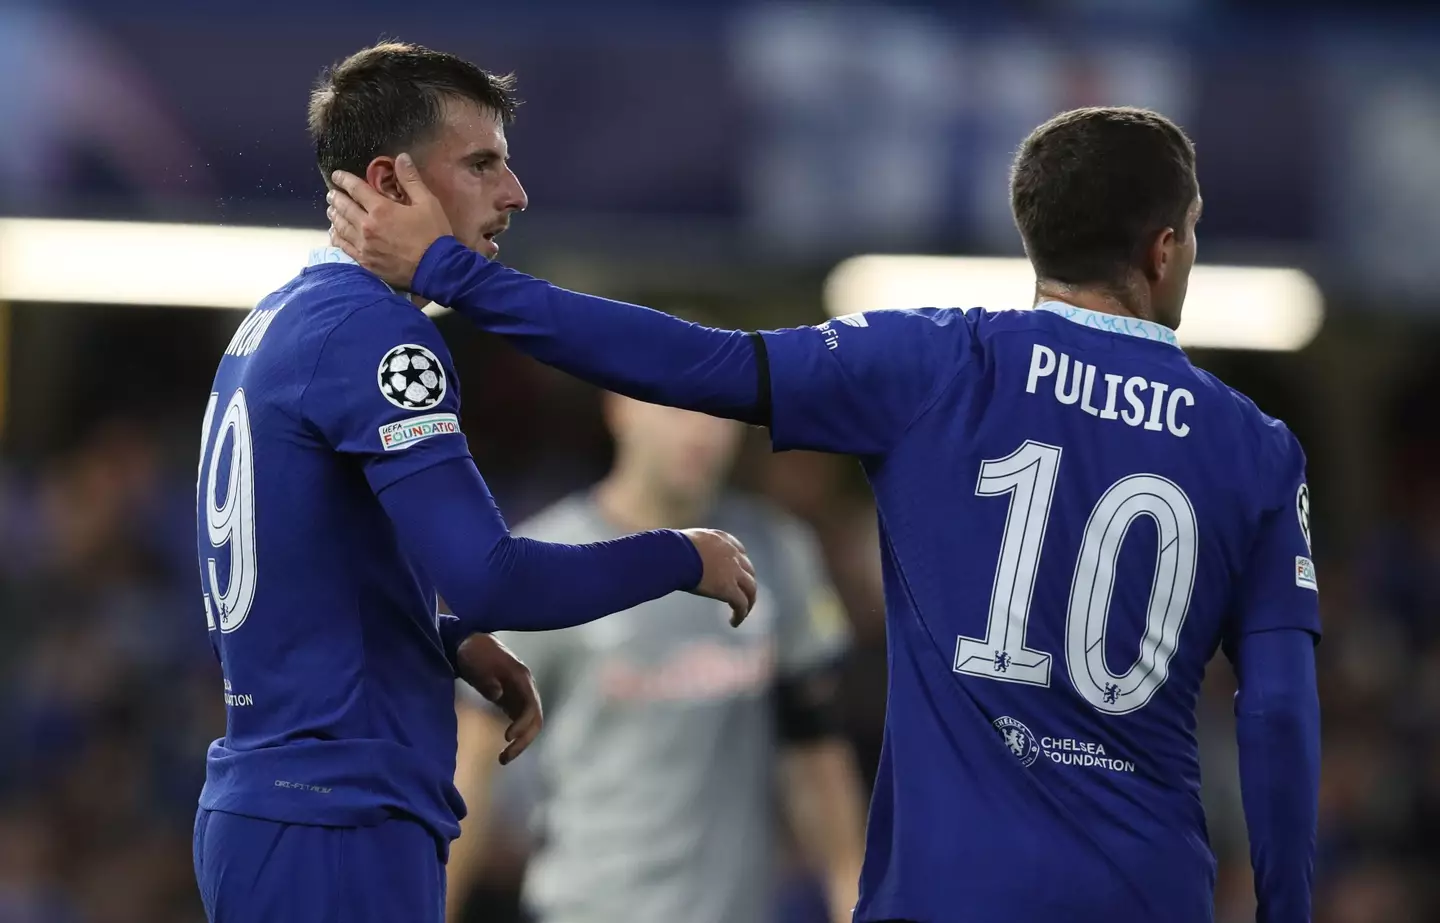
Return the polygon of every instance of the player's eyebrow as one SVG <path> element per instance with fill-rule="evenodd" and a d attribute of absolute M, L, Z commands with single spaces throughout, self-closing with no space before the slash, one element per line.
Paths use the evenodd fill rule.
<path fill-rule="evenodd" d="M 510 156 L 492 148 L 483 148 L 468 153 L 462 158 L 465 162 L 477 165 L 488 165 L 502 161 L 508 161 Z"/>

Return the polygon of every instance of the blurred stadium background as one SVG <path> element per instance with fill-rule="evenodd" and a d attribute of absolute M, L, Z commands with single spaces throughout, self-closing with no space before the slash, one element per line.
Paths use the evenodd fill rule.
<path fill-rule="evenodd" d="M 216 360 L 242 315 L 232 303 L 289 276 L 324 223 L 322 189 L 304 134 L 305 95 L 321 67 L 384 35 L 429 44 L 518 75 L 525 105 L 509 139 L 533 205 L 505 239 L 506 262 L 565 285 L 673 309 L 701 309 L 742 326 L 780 326 L 821 320 L 831 269 L 859 252 L 1018 256 L 1006 198 L 1006 164 L 1021 136 L 1053 112 L 1081 104 L 1148 104 L 1178 119 L 1196 139 L 1204 198 L 1202 263 L 1299 267 L 1318 283 L 1325 311 L 1317 334 L 1282 309 L 1277 349 L 1196 347 L 1194 358 L 1289 422 L 1308 449 L 1326 636 L 1321 652 L 1325 739 L 1316 920 L 1328 923 L 1440 920 L 1440 424 L 1440 16 L 1397 3 L 1244 0 L 1028 0 L 1006 3 L 641 2 L 485 4 L 364 0 L 216 4 L 171 0 L 0 0 L 0 494 L 0 923 L 192 923 L 201 919 L 190 866 L 190 831 L 207 742 L 223 729 L 222 695 L 199 608 L 192 537 L 196 432 Z M 448 318 L 440 318 L 465 383 L 465 427 L 478 462 L 512 523 L 604 472 L 609 451 L 595 392 Z M 755 438 L 738 476 L 817 526 L 857 634 L 846 694 L 849 730 L 870 772 L 884 715 L 884 638 L 870 497 L 852 461 L 797 453 L 772 457 Z M 1254 919 L 1231 732 L 1229 667 L 1215 663 L 1200 718 L 1212 839 L 1221 860 L 1217 920 Z M 518 835 L 492 855 L 471 919 L 510 920 L 524 847 Z M 820 920 L 802 868 L 776 900 L 777 922 Z M 208 237 L 193 229 L 157 234 L 133 222 L 311 230 L 312 235 Z M 943 303 L 978 303 L 962 276 Z M 37 224 L 28 219 L 100 219 L 110 224 Z"/>

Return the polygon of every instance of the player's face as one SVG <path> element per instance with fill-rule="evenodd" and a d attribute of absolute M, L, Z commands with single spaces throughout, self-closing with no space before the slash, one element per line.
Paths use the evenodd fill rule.
<path fill-rule="evenodd" d="M 1157 266 L 1159 270 L 1152 292 L 1152 305 L 1157 321 L 1173 330 L 1179 328 L 1190 275 L 1198 253 L 1197 228 L 1203 201 L 1197 196 L 1186 213 L 1183 235 L 1173 234 L 1157 243 Z"/>
<path fill-rule="evenodd" d="M 646 483 L 677 500 L 693 501 L 713 493 L 727 477 L 739 446 L 742 430 L 739 423 L 698 413 L 650 404 L 612 395 L 607 398 L 607 416 L 617 444 L 617 464 L 635 467 Z"/>
<path fill-rule="evenodd" d="M 443 206 L 458 241 L 491 259 L 500 251 L 494 239 L 508 227 L 512 214 L 527 208 L 527 196 L 517 177 L 508 164 L 508 148 L 502 121 L 492 112 L 471 101 L 450 100 L 445 103 L 445 120 L 434 138 L 417 151 L 415 161 L 422 179 Z"/>

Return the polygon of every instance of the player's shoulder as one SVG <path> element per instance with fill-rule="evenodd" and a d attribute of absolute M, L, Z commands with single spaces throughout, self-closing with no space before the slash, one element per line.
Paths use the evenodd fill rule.
<path fill-rule="evenodd" d="M 979 308 L 941 307 L 921 307 L 905 309 L 884 309 L 836 317 L 819 326 L 831 350 L 851 342 L 857 342 L 856 337 L 874 337 L 870 350 L 883 350 L 886 355 L 895 356 L 903 352 L 915 368 L 946 369 L 960 367 L 965 356 L 977 348 L 977 331 L 984 322 L 986 312 Z"/>
<path fill-rule="evenodd" d="M 435 328 L 432 321 L 402 296 L 394 292 L 377 277 L 353 263 L 333 262 L 311 263 L 288 283 L 270 294 L 258 304 L 252 316 L 274 315 L 265 328 L 274 327 L 282 335 L 266 337 L 266 352 L 276 361 L 288 363 L 297 368 L 308 364 L 307 359 L 317 359 L 321 351 L 343 330 L 351 340 L 370 332 L 380 337 L 409 334 L 429 337 Z"/>
<path fill-rule="evenodd" d="M 1248 395 L 1225 383 L 1212 373 L 1198 367 L 1194 370 L 1204 380 L 1212 384 L 1214 391 L 1228 400 L 1247 435 L 1251 437 L 1257 450 L 1282 462 L 1304 457 L 1303 449 L 1298 439 L 1284 421 L 1263 411 Z"/>
<path fill-rule="evenodd" d="M 1212 373 L 1196 368 L 1197 377 L 1211 386 L 1212 392 L 1228 412 L 1228 423 L 1236 435 L 1238 456 L 1249 460 L 1248 469 L 1260 476 L 1256 486 L 1264 493 L 1277 485 L 1289 485 L 1297 478 L 1303 478 L 1306 457 L 1301 443 L 1284 421 L 1263 411 L 1248 395 L 1225 383 Z"/>
<path fill-rule="evenodd" d="M 411 302 L 385 285 L 381 280 L 360 267 L 348 264 L 326 264 L 308 269 L 303 290 L 297 295 L 307 300 L 307 318 L 318 332 L 327 332 L 342 328 L 351 331 L 361 329 L 382 332 L 419 331 L 429 333 L 435 329 L 433 321 Z"/>
<path fill-rule="evenodd" d="M 358 382 L 376 382 L 390 404 L 407 409 L 419 409 L 437 395 L 458 394 L 459 384 L 445 342 L 434 322 L 407 298 L 391 290 L 382 280 L 352 262 L 313 261 L 287 286 L 271 297 L 281 306 L 268 338 L 277 339 L 276 345 L 258 358 L 255 374 L 267 381 L 288 384 L 276 390 L 277 400 L 294 401 L 298 414 L 315 422 L 339 420 L 367 393 L 358 387 Z M 425 393 L 422 401 L 413 404 L 392 395 L 395 386 L 384 377 L 387 371 Z"/>
<path fill-rule="evenodd" d="M 880 309 L 834 317 L 819 326 L 823 329 L 828 328 L 837 329 L 850 328 L 874 330 L 883 335 L 933 338 L 949 336 L 968 336 L 980 311 L 978 308 L 966 309 L 955 307 L 921 307 L 902 309 Z"/>

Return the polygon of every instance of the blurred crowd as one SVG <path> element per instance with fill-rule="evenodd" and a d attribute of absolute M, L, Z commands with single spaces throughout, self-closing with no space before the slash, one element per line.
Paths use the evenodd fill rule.
<path fill-rule="evenodd" d="M 90 923 L 195 920 L 198 902 L 189 865 L 189 831 L 204 770 L 204 746 L 225 721 L 217 667 L 207 648 L 203 619 L 196 623 L 192 488 L 164 468 L 153 436 L 135 423 L 114 420 L 92 429 L 61 457 L 31 468 L 7 467 L 0 496 L 0 782 L 0 920 Z"/>
<path fill-rule="evenodd" d="M 1440 851 L 1440 715 L 1440 639 L 1434 615 L 1440 610 L 1440 457 L 1432 454 L 1427 469 L 1412 470 L 1412 478 L 1391 485 L 1408 496 L 1375 534 L 1363 538 L 1356 553 L 1344 557 L 1327 554 L 1323 537 L 1317 538 L 1317 560 L 1323 560 L 1321 598 L 1324 639 L 1317 652 L 1323 719 L 1323 751 L 1314 920 L 1323 923 L 1419 923 L 1440 915 L 1440 896 L 1432 872 Z M 1254 902 L 1238 778 L 1232 716 L 1233 676 L 1222 658 L 1212 664 L 1200 709 L 1200 733 L 1205 774 L 1205 798 L 1212 845 L 1221 861 L 1217 893 L 1217 923 L 1253 920 Z"/>
<path fill-rule="evenodd" d="M 111 417 L 82 430 L 57 456 L 27 464 L 10 457 L 0 480 L 0 923 L 196 923 L 201 917 L 191 872 L 190 833 L 207 743 L 224 730 L 219 673 L 206 640 L 195 577 L 192 460 L 181 448 L 190 441 L 139 420 Z M 1335 542 L 1337 554 L 1318 536 L 1326 638 L 1320 649 L 1325 732 L 1316 920 L 1322 923 L 1410 923 L 1437 918 L 1432 875 L 1440 801 L 1440 607 L 1440 456 L 1423 446 L 1396 457 L 1393 508 L 1375 533 Z M 802 452 L 771 455 L 757 432 L 739 470 L 741 485 L 768 495 L 817 527 L 856 632 L 845 699 L 848 724 L 868 780 L 876 762 L 884 713 L 884 632 L 873 512 L 856 463 Z M 594 392 L 511 354 L 492 356 L 466 392 L 478 396 L 466 417 L 483 414 L 486 437 L 471 444 L 513 522 L 604 471 L 606 449 Z M 1222 658 L 1213 666 L 1200 717 L 1211 838 L 1222 863 L 1216 901 L 1218 923 L 1253 920 L 1253 902 L 1230 715 L 1233 678 Z M 511 919 L 523 853 L 503 848 L 503 837 L 472 905 L 474 921 Z M 779 923 L 811 923 L 819 910 L 798 873 L 791 891 L 775 897 Z"/>

